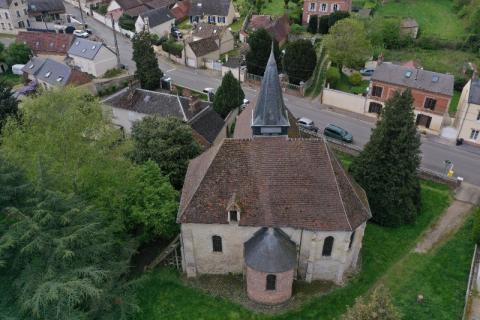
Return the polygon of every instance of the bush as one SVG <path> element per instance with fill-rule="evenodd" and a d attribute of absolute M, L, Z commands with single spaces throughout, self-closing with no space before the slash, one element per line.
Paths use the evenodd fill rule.
<path fill-rule="evenodd" d="M 306 29 L 302 26 L 298 24 L 293 24 L 291 27 L 291 33 L 294 34 L 300 34 L 304 32 L 305 30 Z"/>
<path fill-rule="evenodd" d="M 119 26 L 124 29 L 127 30 L 131 31 L 135 31 L 135 22 L 134 18 L 128 15 L 129 14 L 124 14 L 120 17 L 119 22 Z"/>
<path fill-rule="evenodd" d="M 327 71 L 326 76 L 327 82 L 330 83 L 331 86 L 335 87 L 338 83 L 341 77 L 341 75 L 339 69 L 335 67 L 330 67 Z"/>
<path fill-rule="evenodd" d="M 112 78 L 117 76 L 121 74 L 122 72 L 122 70 L 117 68 L 114 68 L 107 70 L 104 75 L 103 78 Z"/>
<path fill-rule="evenodd" d="M 99 4 L 98 7 L 94 10 L 96 11 L 100 14 L 104 16 L 106 15 L 108 11 L 107 10 L 108 6 L 109 5 L 101 3 L 103 4 Z"/>
<path fill-rule="evenodd" d="M 416 40 L 415 43 L 417 46 L 423 49 L 429 50 L 448 49 L 454 50 L 461 49 L 465 46 L 463 46 L 464 41 L 460 40 L 449 40 L 432 37 L 428 37 L 424 36 Z"/>
<path fill-rule="evenodd" d="M 480 210 L 477 210 L 474 214 L 473 230 L 472 237 L 473 235 L 473 240 L 476 244 L 480 245 Z"/>
<path fill-rule="evenodd" d="M 182 57 L 183 47 L 183 45 L 178 43 L 174 40 L 172 39 L 170 39 L 162 43 L 162 48 L 164 51 L 174 55 L 178 57 Z"/>
<path fill-rule="evenodd" d="M 362 77 L 360 73 L 358 72 L 353 72 L 349 77 L 349 81 L 352 86 L 359 86 L 362 82 Z"/>
<path fill-rule="evenodd" d="M 454 89 L 457 91 L 462 91 L 466 84 L 469 80 L 467 78 L 463 77 L 455 77 L 454 82 Z"/>
<path fill-rule="evenodd" d="M 315 15 L 314 15 L 310 17 L 309 22 L 307 27 L 307 31 L 313 34 L 315 34 L 317 31 L 318 17 Z"/>

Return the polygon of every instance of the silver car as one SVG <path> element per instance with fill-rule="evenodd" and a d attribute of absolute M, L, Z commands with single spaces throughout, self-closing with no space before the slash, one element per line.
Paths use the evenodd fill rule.
<path fill-rule="evenodd" d="M 307 118 L 303 117 L 297 119 L 297 124 L 301 127 L 305 129 L 310 130 L 316 132 L 318 131 L 318 129 L 315 125 L 313 121 Z"/>

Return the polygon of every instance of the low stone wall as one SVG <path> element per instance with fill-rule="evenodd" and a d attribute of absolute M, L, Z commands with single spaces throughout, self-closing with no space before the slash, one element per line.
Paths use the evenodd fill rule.
<path fill-rule="evenodd" d="M 360 95 L 356 95 L 328 88 L 324 88 L 322 95 L 322 104 L 328 105 L 342 109 L 357 113 L 364 114 L 368 114 L 365 109 L 366 107 L 366 98 Z"/>
<path fill-rule="evenodd" d="M 183 50 L 182 53 L 182 57 L 178 57 L 174 55 L 164 51 L 161 46 L 153 46 L 155 53 L 161 56 L 165 57 L 178 64 L 185 65 L 185 60 L 183 56 Z"/>

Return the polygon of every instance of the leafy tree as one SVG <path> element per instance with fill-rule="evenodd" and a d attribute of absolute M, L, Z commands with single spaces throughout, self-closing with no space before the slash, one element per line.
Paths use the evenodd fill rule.
<path fill-rule="evenodd" d="M 58 192 L 45 191 L 31 197 L 32 205 L 22 209 L 14 208 L 6 209 L 6 213 L 12 222 L 7 230 L 0 238 L 0 260 L 3 266 L 2 272 L 10 277 L 18 312 L 30 319 L 91 319 L 108 316 L 124 319 L 136 309 L 129 285 L 121 277 L 127 272 L 130 258 L 133 252 L 133 242 L 118 239 L 105 218 L 95 209 L 73 196 L 68 196 Z"/>
<path fill-rule="evenodd" d="M 129 15 L 124 13 L 119 19 L 119 26 L 124 29 L 127 30 L 131 31 L 135 31 L 135 19 Z"/>
<path fill-rule="evenodd" d="M 13 95 L 12 88 L 3 82 L 0 82 L 0 134 L 3 127 L 8 117 L 12 116 L 17 118 L 18 114 L 18 103 L 17 99 Z"/>
<path fill-rule="evenodd" d="M 291 83 L 298 84 L 302 81 L 308 80 L 311 76 L 315 68 L 317 60 L 315 49 L 312 44 L 311 41 L 302 39 L 292 42 L 288 43 L 285 49 L 284 64 L 284 69 L 288 76 Z"/>
<path fill-rule="evenodd" d="M 284 0 L 284 8 L 287 9 L 288 9 L 288 7 L 290 0 Z"/>
<path fill-rule="evenodd" d="M 155 161 L 158 165 L 163 173 L 168 176 L 173 186 L 177 189 L 181 189 L 188 165 L 188 161 L 199 154 L 200 148 L 196 141 L 193 139 L 192 130 L 189 126 L 180 120 L 175 118 L 162 118 L 153 116 L 144 118 L 140 121 L 135 122 L 132 128 L 132 137 L 134 145 L 134 149 L 132 152 L 132 159 L 138 163 L 142 163 L 151 160 Z"/>
<path fill-rule="evenodd" d="M 329 67 L 326 74 L 326 79 L 329 84 L 333 87 L 336 87 L 341 77 L 341 74 L 338 68 L 336 67 Z"/>
<path fill-rule="evenodd" d="M 149 33 L 145 32 L 137 33 L 132 40 L 133 50 L 133 59 L 136 63 L 137 69 L 135 73 L 136 78 L 140 81 L 140 84 L 143 89 L 152 90 L 158 89 L 160 86 L 160 80 L 164 73 L 159 68 L 158 61 L 152 46 L 152 40 Z"/>
<path fill-rule="evenodd" d="M 5 51 L 5 62 L 9 65 L 7 66 L 11 66 L 15 64 L 26 64 L 30 59 L 32 55 L 32 52 L 30 48 L 26 44 L 20 43 L 11 43 Z"/>
<path fill-rule="evenodd" d="M 321 34 L 328 34 L 330 28 L 329 21 L 329 15 L 323 15 L 325 16 L 320 16 L 319 19 L 318 24 L 319 24 L 318 28 L 318 32 Z"/>
<path fill-rule="evenodd" d="M 330 29 L 330 33 L 324 39 L 325 46 L 329 53 L 331 60 L 340 66 L 344 66 L 352 68 L 362 66 L 366 60 L 370 57 L 372 51 L 370 42 L 367 38 L 364 26 L 362 22 L 352 18 L 347 18 L 338 22 Z"/>
<path fill-rule="evenodd" d="M 268 33 L 265 29 L 259 29 L 251 34 L 248 38 L 248 42 L 250 49 L 246 56 L 246 60 L 247 68 L 248 72 L 254 74 L 262 76 L 264 72 L 271 50 L 272 39 Z M 280 51 L 277 43 L 274 39 L 274 54 L 277 62 L 277 66 L 279 66 L 280 60 Z"/>
<path fill-rule="evenodd" d="M 396 92 L 392 98 L 388 100 L 375 129 L 372 133 L 371 138 L 361 154 L 354 160 L 350 169 L 353 176 L 356 180 L 366 191 L 373 215 L 373 220 L 380 225 L 394 227 L 414 222 L 420 211 L 420 188 L 417 170 L 420 164 L 420 138 L 415 127 L 413 107 L 413 98 L 410 91 L 406 90 L 402 93 Z"/>
<path fill-rule="evenodd" d="M 19 207 L 26 202 L 26 198 L 31 192 L 31 187 L 24 176 L 24 174 L 16 167 L 7 162 L 0 152 L 0 213 L 3 213 L 3 210 L 8 207 Z M 0 227 L 3 215 L 0 215 Z"/>
<path fill-rule="evenodd" d="M 392 302 L 389 294 L 385 287 L 379 286 L 373 292 L 368 299 L 362 298 L 357 299 L 354 306 L 348 308 L 347 312 L 342 318 L 342 320 L 400 320 L 401 318 L 397 309 Z"/>
<path fill-rule="evenodd" d="M 255 2 L 255 6 L 257 13 L 261 13 L 262 9 L 264 5 L 264 0 L 256 0 Z"/>
<path fill-rule="evenodd" d="M 350 17 L 350 13 L 346 11 L 336 11 L 329 15 L 328 16 L 328 24 L 329 28 L 330 28 L 336 24 L 339 21 Z"/>
<path fill-rule="evenodd" d="M 241 87 L 241 83 L 236 79 L 230 71 L 223 77 L 221 85 L 218 89 L 215 95 L 215 98 L 213 103 L 213 107 L 215 111 L 225 118 L 232 110 L 240 106 L 243 102 L 245 95 Z"/>
<path fill-rule="evenodd" d="M 317 33 L 318 27 L 318 23 L 319 17 L 316 15 L 311 15 L 309 19 L 307 29 L 308 32 L 313 34 Z"/>
<path fill-rule="evenodd" d="M 142 240 L 149 240 L 154 237 L 172 238 L 178 231 L 178 226 L 176 223 L 176 216 L 178 209 L 178 193 L 171 185 L 167 177 L 163 176 L 160 169 L 156 163 L 150 160 L 136 169 L 135 175 L 139 183 L 132 184 L 132 189 L 129 194 L 128 202 L 131 206 L 132 214 L 132 222 L 137 225 L 145 228 L 144 235 L 149 238 Z"/>
<path fill-rule="evenodd" d="M 362 77 L 360 73 L 358 72 L 353 72 L 349 77 L 349 81 L 351 85 L 356 86 L 360 85 L 362 82 Z"/>

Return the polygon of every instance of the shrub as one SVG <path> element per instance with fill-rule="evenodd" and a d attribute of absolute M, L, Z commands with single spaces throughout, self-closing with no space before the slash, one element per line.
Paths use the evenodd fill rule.
<path fill-rule="evenodd" d="M 314 15 L 310 17 L 309 22 L 307 27 L 307 31 L 313 34 L 317 32 L 318 17 L 315 15 Z"/>
<path fill-rule="evenodd" d="M 329 19 L 330 19 L 328 15 L 324 15 L 326 16 L 321 16 L 319 20 L 319 33 L 322 34 L 327 34 L 329 30 Z"/>
<path fill-rule="evenodd" d="M 183 45 L 178 43 L 174 40 L 172 39 L 170 39 L 162 43 L 162 48 L 164 51 L 174 55 L 181 58 L 183 50 Z"/>
<path fill-rule="evenodd" d="M 107 70 L 104 75 L 103 78 L 112 78 L 117 76 L 121 74 L 122 72 L 122 70 L 117 68 L 114 68 Z"/>
<path fill-rule="evenodd" d="M 480 210 L 477 210 L 474 214 L 473 230 L 472 230 L 473 232 L 472 237 L 473 235 L 473 240 L 476 244 L 480 245 Z"/>
<path fill-rule="evenodd" d="M 293 24 L 291 27 L 291 33 L 294 34 L 300 34 L 304 32 L 305 30 L 306 29 L 302 26 L 298 24 Z"/>
<path fill-rule="evenodd" d="M 462 91 L 464 87 L 468 81 L 468 79 L 464 77 L 455 77 L 454 82 L 454 89 L 457 91 Z"/>
<path fill-rule="evenodd" d="M 338 83 L 339 79 L 340 81 L 341 75 L 339 69 L 335 67 L 330 67 L 327 71 L 326 76 L 327 82 L 330 83 L 331 86 L 335 87 Z"/>
<path fill-rule="evenodd" d="M 124 29 L 127 30 L 131 31 L 135 31 L 135 22 L 134 18 L 128 15 L 129 14 L 124 14 L 120 17 L 119 22 L 119 26 Z"/>
<path fill-rule="evenodd" d="M 97 8 L 96 7 L 96 11 L 100 14 L 104 16 L 107 14 L 107 10 L 108 6 L 107 4 L 99 4 Z"/>
<path fill-rule="evenodd" d="M 360 85 L 362 82 L 362 77 L 360 73 L 358 72 L 353 72 L 349 77 L 349 81 L 351 85 L 356 86 Z"/>

